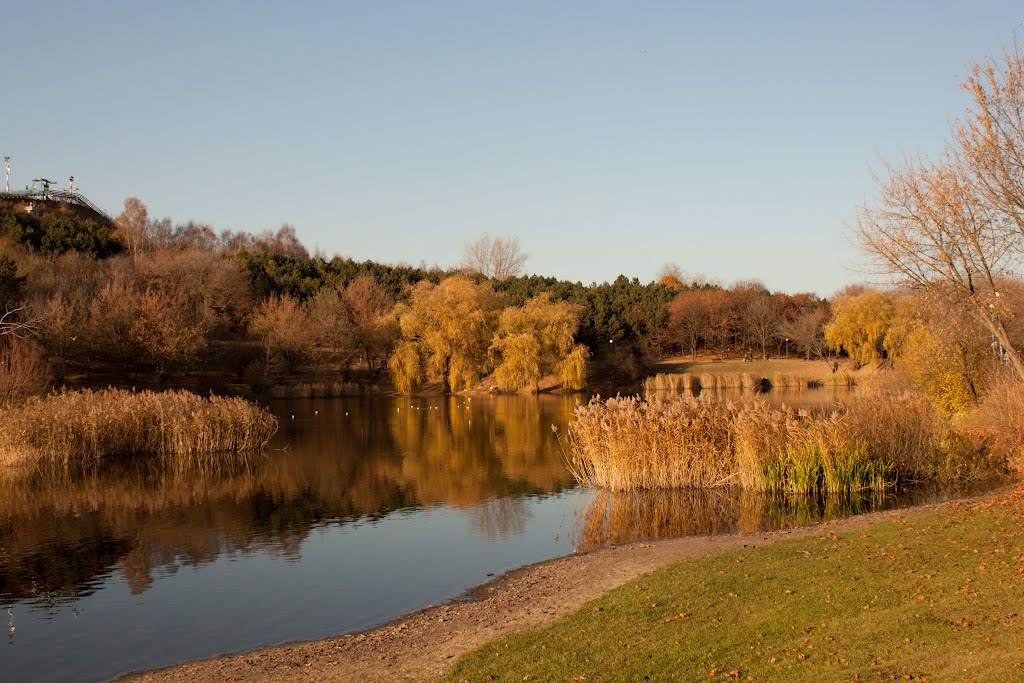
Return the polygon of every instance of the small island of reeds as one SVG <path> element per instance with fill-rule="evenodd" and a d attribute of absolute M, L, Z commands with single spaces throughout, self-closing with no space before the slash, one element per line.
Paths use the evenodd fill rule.
<path fill-rule="evenodd" d="M 772 407 L 763 399 L 737 403 L 714 397 L 674 397 L 660 402 L 635 398 L 596 399 L 578 407 L 567 434 L 570 467 L 580 483 L 614 491 L 735 486 L 755 490 L 797 494 L 836 493 L 886 489 L 900 482 L 917 482 L 988 476 L 1003 468 L 1001 463 L 967 440 L 919 393 L 878 391 L 855 396 L 841 406 L 825 411 L 799 411 L 785 407 Z"/>
<path fill-rule="evenodd" d="M 173 470 L 208 466 L 226 458 L 237 458 L 264 448 L 277 429 L 277 420 L 270 412 L 240 398 L 212 396 L 205 398 L 186 391 L 138 392 L 116 389 L 57 392 L 0 409 L 0 466 L 38 466 L 55 470 L 94 466 L 108 459 L 128 457 L 158 459 Z"/>

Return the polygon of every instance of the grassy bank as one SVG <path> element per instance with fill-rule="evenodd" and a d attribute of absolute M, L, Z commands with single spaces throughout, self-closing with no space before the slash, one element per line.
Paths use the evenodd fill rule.
<path fill-rule="evenodd" d="M 954 431 L 951 426 L 920 394 L 880 392 L 865 392 L 853 397 L 840 409 L 818 414 L 771 406 L 763 401 L 736 403 L 711 397 L 646 401 L 635 398 L 598 399 L 577 408 L 566 437 L 573 473 L 581 483 L 616 491 L 686 487 L 709 488 L 730 484 L 761 491 L 784 491 L 797 494 L 825 491 L 834 493 L 885 488 L 901 481 L 944 479 L 987 474 L 998 467 Z"/>
<path fill-rule="evenodd" d="M 141 392 L 108 389 L 96 391 L 65 391 L 0 409 L 0 465 L 34 465 L 62 469 L 94 465 L 113 457 L 158 457 L 177 467 L 205 466 L 224 454 L 244 454 L 263 448 L 277 429 L 277 421 L 269 412 L 239 398 L 202 397 L 183 391 Z"/>
<path fill-rule="evenodd" d="M 954 504 L 938 512 L 900 522 L 877 522 L 857 531 L 830 533 L 717 554 L 672 565 L 616 589 L 546 629 L 504 638 L 460 659 L 445 681 L 611 681 L 730 680 L 777 681 L 932 680 L 1017 681 L 1024 677 L 1020 654 L 1024 646 L 1024 621 L 1019 608 L 1024 586 L 1024 489 L 1018 488 L 991 501 Z"/>

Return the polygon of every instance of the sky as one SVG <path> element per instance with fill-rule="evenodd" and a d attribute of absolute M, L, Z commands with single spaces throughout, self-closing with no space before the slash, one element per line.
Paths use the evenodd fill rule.
<path fill-rule="evenodd" d="M 139 196 L 155 217 L 204 222 L 220 229 L 260 231 L 290 223 L 308 248 L 361 260 L 447 266 L 459 263 L 465 243 L 483 234 L 515 236 L 529 256 L 526 271 L 589 283 L 613 280 L 619 273 L 650 282 L 665 262 L 723 284 L 757 278 L 773 290 L 827 294 L 863 279 L 862 256 L 848 234 L 858 205 L 874 197 L 873 170 L 906 154 L 941 152 L 951 123 L 969 103 L 956 86 L 971 62 L 1000 53 L 1024 26 L 1024 6 L 1019 1 L 703 2 L 410 1 L 352 2 L 21 2 L 5 7 L 0 29 L 4 97 L 0 98 L 0 154 L 12 156 L 12 189 L 21 189 L 35 177 L 76 178 L 76 189 L 114 215 L 128 196 Z"/>

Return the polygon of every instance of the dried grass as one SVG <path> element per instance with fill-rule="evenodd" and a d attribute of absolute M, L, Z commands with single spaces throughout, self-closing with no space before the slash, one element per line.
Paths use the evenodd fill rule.
<path fill-rule="evenodd" d="M 634 398 L 615 398 L 604 401 L 597 399 L 576 408 L 574 421 L 569 425 L 567 437 L 571 453 L 570 469 L 580 482 L 618 491 L 643 489 L 694 487 L 709 488 L 725 484 L 733 474 L 731 465 L 732 437 L 728 415 L 734 410 L 733 404 L 701 399 L 680 399 L 661 402 L 649 402 Z"/>
<path fill-rule="evenodd" d="M 987 389 L 978 409 L 968 419 L 968 424 L 979 431 L 990 443 L 994 451 L 1006 454 L 1011 465 L 1018 471 L 1024 469 L 1024 383 L 1015 377 L 1005 374 L 995 378 Z"/>
<path fill-rule="evenodd" d="M 97 391 L 63 391 L 0 410 L 0 465 L 35 464 L 45 469 L 65 470 L 76 467 L 90 467 L 115 457 L 153 457 L 161 459 L 174 470 L 213 465 L 226 454 L 241 456 L 264 448 L 277 429 L 277 420 L 267 411 L 239 398 L 201 397 L 185 391 L 145 392 L 106 389 Z"/>
<path fill-rule="evenodd" d="M 923 396 L 913 393 L 869 392 L 854 397 L 842 408 L 817 413 L 770 406 L 764 399 L 736 403 L 708 396 L 675 398 L 650 402 L 635 398 L 596 399 L 579 407 L 566 435 L 572 472 L 582 484 L 617 491 L 690 487 L 707 488 L 732 483 L 750 490 L 807 494 L 820 491 L 843 492 L 886 489 L 898 481 L 974 477 L 989 473 L 990 464 L 961 438 Z"/>

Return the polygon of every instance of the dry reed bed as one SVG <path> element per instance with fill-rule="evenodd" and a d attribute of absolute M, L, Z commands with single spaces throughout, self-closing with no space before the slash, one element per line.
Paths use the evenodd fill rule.
<path fill-rule="evenodd" d="M 886 489 L 898 480 L 921 480 L 980 474 L 988 466 L 981 454 L 970 449 L 921 395 L 910 393 L 873 392 L 851 398 L 841 409 L 820 413 L 770 407 L 763 399 L 737 403 L 712 397 L 678 397 L 654 402 L 633 398 L 597 399 L 578 407 L 567 433 L 570 467 L 580 483 L 617 491 L 692 487 L 709 488 L 730 484 L 757 491 L 783 491 L 800 494 L 818 491 L 839 492 Z"/>
<path fill-rule="evenodd" d="M 808 376 L 791 373 L 774 373 L 770 378 L 754 373 L 724 372 L 695 374 L 691 373 L 661 373 L 645 379 L 644 384 L 645 395 L 654 395 L 660 392 L 683 393 L 703 390 L 740 389 L 759 391 L 774 388 L 815 388 L 825 386 L 855 386 L 856 378 L 849 372 L 834 373 L 830 375 Z"/>
<path fill-rule="evenodd" d="M 264 448 L 277 429 L 277 420 L 267 411 L 240 398 L 202 397 L 185 391 L 133 392 L 116 389 L 63 391 L 0 410 L 0 465 L 34 464 L 65 469 L 78 466 L 92 466 L 112 457 L 159 457 L 174 468 L 183 469 L 214 465 L 227 454 L 241 456 Z"/>

